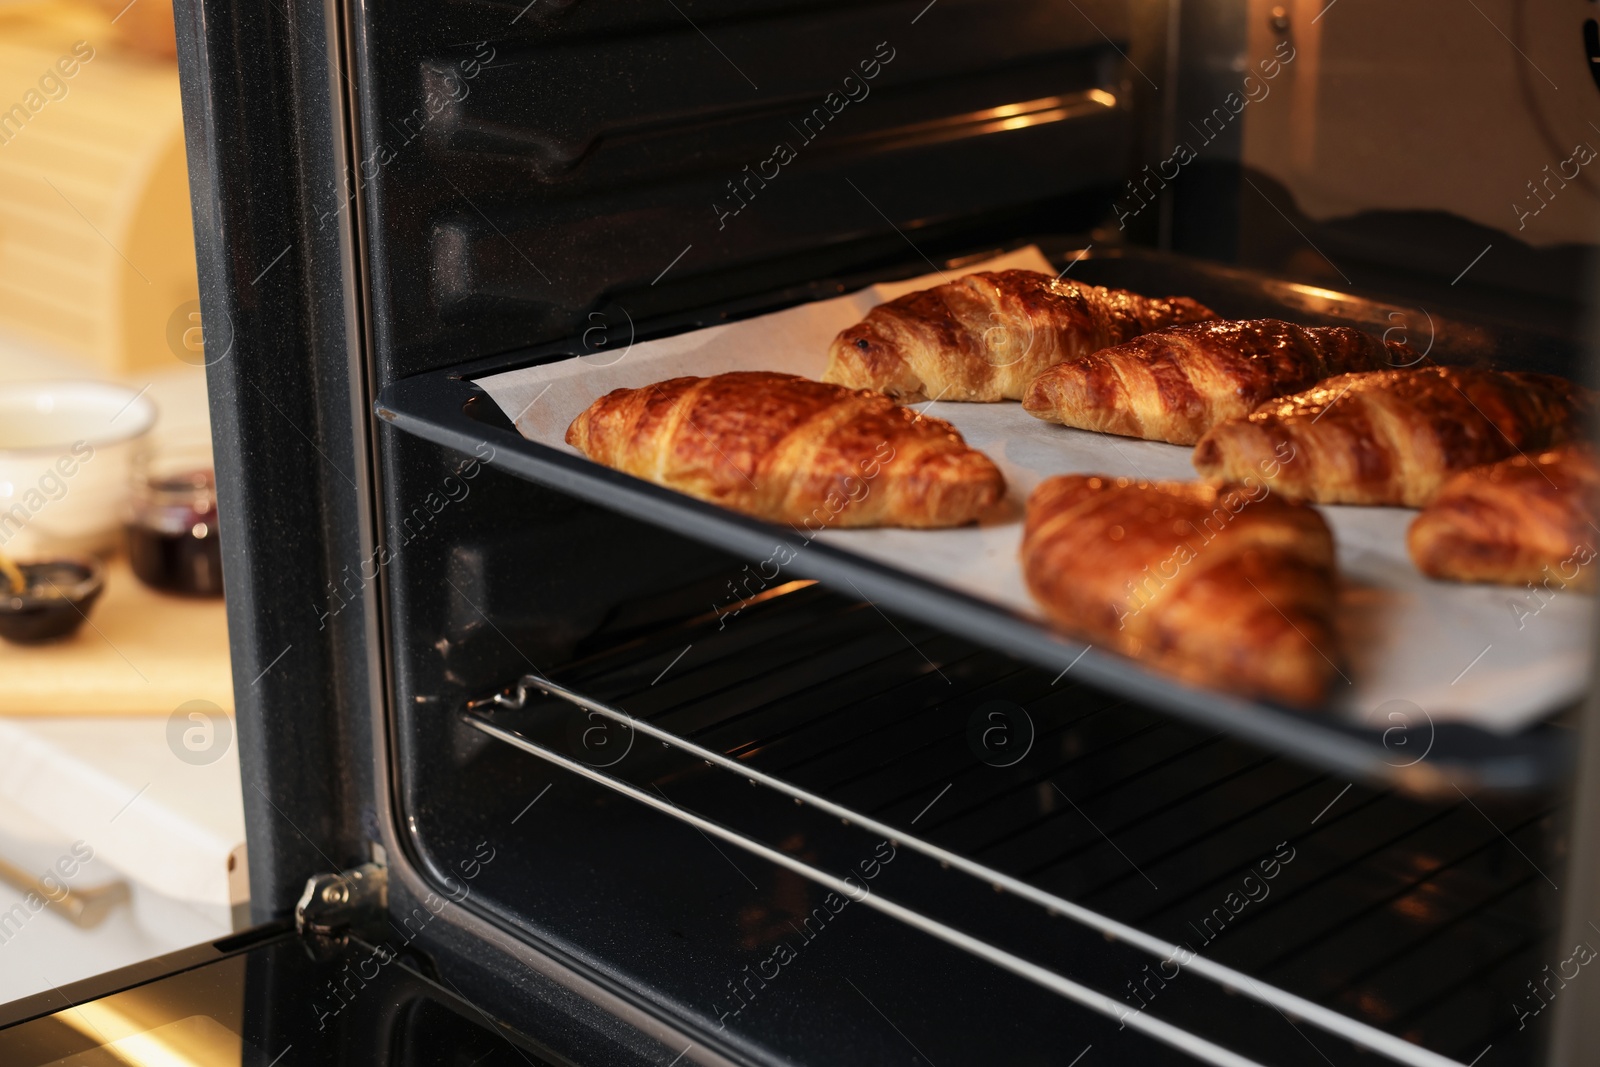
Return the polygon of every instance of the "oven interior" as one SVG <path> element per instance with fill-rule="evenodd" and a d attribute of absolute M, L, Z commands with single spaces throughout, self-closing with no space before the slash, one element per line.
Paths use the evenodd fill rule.
<path fill-rule="evenodd" d="M 1570 715 L 1505 745 L 1487 737 L 1368 737 L 1375 759 L 1402 768 L 1423 745 L 1450 747 L 1461 780 L 1517 748 L 1539 771 L 1511 790 L 1418 796 L 1320 764 L 1314 753 L 1274 751 L 983 645 L 958 618 L 941 627 L 788 574 L 765 581 L 750 560 L 484 466 L 422 544 L 404 546 L 392 565 L 412 666 L 397 752 L 418 857 L 443 875 L 481 839 L 509 843 L 474 885 L 473 905 L 535 943 L 651 996 L 749 1056 L 818 1060 L 904 1053 L 902 1030 L 948 1055 L 1063 1063 L 1090 1044 L 1133 1062 L 1162 1062 L 1172 1047 L 852 900 L 838 935 L 823 932 L 827 887 L 681 818 L 686 812 L 833 875 L 874 871 L 870 892 L 1105 995 L 1260 1063 L 1303 1063 L 1308 1041 L 1334 1063 L 1366 1062 L 1382 1032 L 1466 1064 L 1490 1045 L 1509 1062 L 1537 1062 L 1537 1033 L 1507 1005 L 1539 1006 L 1524 983 L 1540 976 L 1558 914 L 1553 881 L 1562 859 L 1555 786 L 1571 743 Z M 1120 922 L 1365 1024 L 1353 1033 L 1298 1023 L 1275 1007 L 1123 942 L 1108 926 Z M 411 456 L 419 488 L 459 472 L 472 455 L 393 431 L 394 454 Z M 1086 908 L 1105 923 L 1059 910 L 1060 901 Z"/>

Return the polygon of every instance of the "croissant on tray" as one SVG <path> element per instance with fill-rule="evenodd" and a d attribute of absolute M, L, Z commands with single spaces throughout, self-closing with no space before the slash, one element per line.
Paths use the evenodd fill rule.
<path fill-rule="evenodd" d="M 618 389 L 596 400 L 569 427 L 565 440 L 592 460 L 697 498 L 770 521 L 804 525 L 808 529 L 872 526 L 941 527 L 970 523 L 1005 495 L 1003 475 L 983 453 L 970 448 L 948 422 L 899 406 L 879 392 L 849 389 L 777 372 L 733 372 L 706 378 L 680 377 L 637 389 Z"/>
<path fill-rule="evenodd" d="M 1267 319 L 1244 321 L 1217 320 L 1166 328 L 1047 368 L 1032 381 L 1023 397 L 1023 409 L 1039 418 L 1076 428 L 1190 445 L 1218 422 L 1248 415 L 1266 400 L 1301 390 L 1336 374 L 1413 365 L 1421 358 L 1400 342 L 1383 342 L 1356 329 L 1344 327 L 1303 327 L 1282 321 Z"/>
<path fill-rule="evenodd" d="M 1592 403 L 1588 391 L 1554 375 L 1445 367 L 1351 373 L 1327 379 L 1308 390 L 1267 402 L 1249 416 L 1218 423 L 1201 438 L 1193 454 L 1194 467 L 1208 480 L 1218 484 L 1264 479 L 1275 492 L 1291 499 L 1340 504 L 1426 506 L 1451 474 L 1521 453 L 1538 451 L 1578 436 Z"/>
<path fill-rule="evenodd" d="M 1259 482 L 1254 492 L 1189 483 L 1150 482 L 1077 474 L 1049 478 L 1033 492 L 1028 502 L 1021 557 L 1026 585 L 1052 621 L 1075 636 L 1133 657 L 1193 682 L 1296 705 L 1319 703 L 1336 668 L 1334 544 L 1328 527 L 1317 510 L 1272 496 Z"/>
<path fill-rule="evenodd" d="M 930 399 L 970 401 L 1020 400 L 1028 383 L 1048 367 L 1165 327 L 1217 317 L 1208 309 L 1187 297 L 1148 298 L 1127 291 L 1080 284 L 1028 270 L 977 273 L 879 305 L 861 322 L 842 331 L 832 344 L 824 380 L 854 388 L 872 388 L 903 400 Z"/>
<path fill-rule="evenodd" d="M 1595 591 L 1596 520 L 1600 499 L 1600 466 L 1590 448 L 1576 443 L 1464 471 L 1451 478 L 1410 526 L 1407 545 L 1418 568 L 1430 577 L 1460 581 L 1508 584 L 1539 583 L 1553 590 Z"/>

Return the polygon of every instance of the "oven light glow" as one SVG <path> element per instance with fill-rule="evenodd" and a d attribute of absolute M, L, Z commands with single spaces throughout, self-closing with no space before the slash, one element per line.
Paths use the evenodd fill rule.
<path fill-rule="evenodd" d="M 102 1050 L 129 1067 L 230 1067 L 242 1063 L 243 1043 L 240 1037 L 209 1016 L 197 1014 L 152 1028 L 138 1018 L 144 1012 L 119 1010 L 115 998 L 110 1002 L 94 1002 L 58 1013 L 55 1018 L 92 1040 L 102 1043 Z M 78 1056 L 61 1062 L 61 1067 L 76 1063 Z"/>
<path fill-rule="evenodd" d="M 1347 300 L 1346 296 L 1337 292 L 1317 287 L 1304 285 L 1294 287 L 1307 296 L 1315 297 L 1330 303 L 1341 303 Z"/>

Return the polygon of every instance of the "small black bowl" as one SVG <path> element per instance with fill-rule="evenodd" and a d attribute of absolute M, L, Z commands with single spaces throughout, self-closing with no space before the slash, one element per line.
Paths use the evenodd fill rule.
<path fill-rule="evenodd" d="M 68 637 L 79 629 L 104 588 L 105 578 L 103 565 L 93 558 L 73 558 L 18 565 L 26 586 L 23 595 L 12 594 L 9 583 L 0 575 L 0 638 L 19 644 L 36 644 Z"/>

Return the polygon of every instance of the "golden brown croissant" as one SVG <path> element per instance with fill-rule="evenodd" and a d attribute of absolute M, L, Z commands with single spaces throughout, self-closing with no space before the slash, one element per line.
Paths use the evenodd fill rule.
<path fill-rule="evenodd" d="M 987 401 L 1021 398 L 1028 382 L 1051 365 L 1172 325 L 1214 318 L 1214 312 L 1187 298 L 1152 299 L 1125 291 L 1062 281 L 1032 270 L 977 273 L 879 305 L 861 322 L 842 331 L 833 342 L 824 380 L 854 388 L 875 388 L 897 398 Z"/>
<path fill-rule="evenodd" d="M 1028 501 L 1021 560 L 1028 588 L 1052 620 L 1071 633 L 1195 682 L 1302 706 L 1319 702 L 1335 667 L 1335 567 L 1332 535 L 1316 510 L 1273 497 L 1259 482 L 1255 493 L 1188 483 L 1138 481 L 1068 474 L 1042 482 Z"/>
<path fill-rule="evenodd" d="M 1048 368 L 1030 383 L 1023 398 L 1023 409 L 1042 419 L 1082 429 L 1192 445 L 1212 426 L 1224 420 L 1248 415 L 1266 400 L 1303 389 L 1336 374 L 1415 364 L 1420 358 L 1402 343 L 1382 341 L 1348 327 L 1307 328 L 1273 319 L 1243 321 L 1218 320 L 1167 328 Z"/>
<path fill-rule="evenodd" d="M 809 529 L 887 525 L 915 527 L 953 526 L 970 522 L 1005 495 L 1004 477 L 985 455 L 970 448 L 948 422 L 898 406 L 880 392 L 847 389 L 790 375 L 764 372 L 731 372 L 707 378 L 680 377 L 638 389 L 618 389 L 595 401 L 568 427 L 566 441 L 597 462 L 689 495 L 770 521 L 804 525 Z"/>
<path fill-rule="evenodd" d="M 1596 509 L 1600 502 L 1600 467 L 1593 453 L 1583 445 L 1569 444 L 1540 454 L 1521 456 L 1461 472 L 1450 479 L 1408 529 L 1408 548 L 1420 571 L 1434 578 L 1507 584 L 1542 583 L 1553 589 L 1595 590 Z"/>
<path fill-rule="evenodd" d="M 1243 483 L 1264 478 L 1275 491 L 1291 499 L 1347 504 L 1425 506 L 1452 473 L 1519 454 L 1543 449 L 1575 437 L 1592 402 L 1586 390 L 1552 375 L 1443 367 L 1351 373 L 1331 378 L 1303 392 L 1267 402 L 1248 417 L 1221 422 L 1201 438 L 1192 457 L 1196 470 L 1213 483 Z"/>

